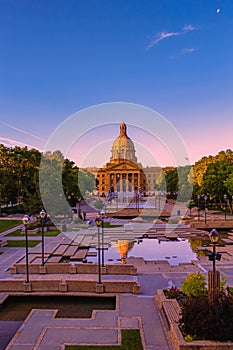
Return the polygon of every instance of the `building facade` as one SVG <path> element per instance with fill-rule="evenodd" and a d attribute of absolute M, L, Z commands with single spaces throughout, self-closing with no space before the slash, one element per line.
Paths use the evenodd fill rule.
<path fill-rule="evenodd" d="M 120 132 L 118 137 L 114 140 L 111 151 L 110 161 L 101 168 L 91 167 L 85 169 L 96 177 L 96 187 L 95 194 L 102 196 L 111 196 L 111 193 L 128 192 L 140 192 L 142 196 L 154 193 L 158 185 L 157 181 L 163 174 L 163 169 L 160 167 L 147 167 L 143 168 L 142 164 L 137 161 L 137 159 L 134 144 L 130 137 L 127 134 L 127 129 L 126 125 L 123 121 L 120 126 Z"/>

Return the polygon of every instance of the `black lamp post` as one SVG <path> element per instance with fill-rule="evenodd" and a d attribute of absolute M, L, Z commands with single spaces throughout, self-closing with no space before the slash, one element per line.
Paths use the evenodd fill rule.
<path fill-rule="evenodd" d="M 40 213 L 41 222 L 42 226 L 42 265 L 43 267 L 45 262 L 44 259 L 44 225 L 47 215 L 46 211 L 43 208 Z"/>
<path fill-rule="evenodd" d="M 226 216 L 227 202 L 227 194 L 224 194 L 224 218 L 226 222 Z"/>
<path fill-rule="evenodd" d="M 197 197 L 198 212 L 198 221 L 200 221 L 200 194 L 198 194 Z"/>
<path fill-rule="evenodd" d="M 22 220 L 25 228 L 25 232 L 26 248 L 26 278 L 25 282 L 28 283 L 29 283 L 29 274 L 28 257 L 28 226 L 27 228 L 28 224 L 28 223 L 30 219 L 28 215 L 25 215 Z"/>
<path fill-rule="evenodd" d="M 100 258 L 100 228 L 102 224 L 102 220 L 101 217 L 97 216 L 95 220 L 96 225 L 98 230 L 98 284 L 101 284 L 101 268 L 100 263 L 101 265 Z"/>
<path fill-rule="evenodd" d="M 213 245 L 213 251 L 211 257 L 212 255 L 212 259 L 209 259 L 213 261 L 213 271 L 215 271 L 215 267 L 216 253 L 216 245 L 218 241 L 220 236 L 216 229 L 214 229 L 210 232 L 209 236 L 211 241 Z"/>
<path fill-rule="evenodd" d="M 206 221 L 207 217 L 206 219 L 207 211 L 207 197 L 208 199 L 207 195 L 204 196 L 205 206 L 205 214 L 204 212 L 205 218 L 205 224 L 206 226 Z"/>
<path fill-rule="evenodd" d="M 118 191 L 116 191 L 116 209 L 118 212 Z"/>
<path fill-rule="evenodd" d="M 137 211 L 139 211 L 139 195 L 138 190 L 135 190 L 135 202 L 136 206 L 135 206 Z"/>
<path fill-rule="evenodd" d="M 102 209 L 100 213 L 101 219 L 102 223 L 101 221 L 102 230 L 101 234 L 102 238 L 102 267 L 106 266 L 104 264 L 104 218 L 106 213 L 104 209 Z"/>
<path fill-rule="evenodd" d="M 160 213 L 160 199 L 161 201 L 160 192 L 158 195 L 158 210 Z"/>
<path fill-rule="evenodd" d="M 221 259 L 221 255 L 220 253 L 216 254 L 216 245 L 219 240 L 220 235 L 219 234 L 216 229 L 214 229 L 209 233 L 209 237 L 213 245 L 213 249 L 212 253 L 209 254 L 209 260 L 213 262 L 213 270 L 208 272 L 208 292 L 209 296 L 213 302 L 219 295 L 220 291 L 220 276 L 219 271 L 216 271 L 215 263 L 217 259 L 219 262 Z"/>

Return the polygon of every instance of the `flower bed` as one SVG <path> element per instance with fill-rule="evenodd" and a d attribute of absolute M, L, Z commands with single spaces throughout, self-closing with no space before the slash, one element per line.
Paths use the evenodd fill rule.
<path fill-rule="evenodd" d="M 219 342 L 204 340 L 200 340 L 192 341 L 192 337 L 186 336 L 186 342 L 179 327 L 179 321 L 181 314 L 181 310 L 178 303 L 176 299 L 167 299 L 163 291 L 158 289 L 156 297 L 160 308 L 164 313 L 167 319 L 173 344 L 175 346 L 175 350 L 196 350 L 200 349 L 209 350 L 213 350 L 217 349 L 222 350 L 226 350 L 233 349 L 233 342 Z"/>

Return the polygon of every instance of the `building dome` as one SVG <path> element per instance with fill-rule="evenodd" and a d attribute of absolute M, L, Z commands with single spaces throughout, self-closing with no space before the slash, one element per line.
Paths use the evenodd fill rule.
<path fill-rule="evenodd" d="M 135 150 L 133 141 L 127 136 L 127 129 L 126 125 L 123 121 L 120 126 L 120 133 L 113 143 L 112 150 L 111 149 L 112 155 L 110 161 L 121 159 L 119 160 L 129 160 L 137 163 L 137 159 L 135 155 Z"/>

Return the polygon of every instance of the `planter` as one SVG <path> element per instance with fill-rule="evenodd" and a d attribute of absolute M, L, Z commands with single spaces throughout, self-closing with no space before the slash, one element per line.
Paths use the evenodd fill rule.
<path fill-rule="evenodd" d="M 33 234 L 37 234 L 39 232 L 39 228 L 31 229 L 28 228 L 28 233 L 29 235 Z M 23 234 L 25 234 L 25 229 L 22 229 L 21 234 L 25 235 Z"/>
<path fill-rule="evenodd" d="M 183 336 L 179 328 L 179 321 L 181 313 L 181 310 L 178 303 L 176 299 L 166 299 L 164 292 L 162 290 L 158 290 L 155 297 L 157 300 L 160 308 L 164 313 L 167 319 L 173 344 L 176 350 L 200 350 L 198 349 L 207 350 L 215 350 L 217 349 L 222 350 L 226 350 L 233 349 L 233 342 L 219 342 L 204 340 L 200 340 L 188 342 L 185 341 Z"/>

